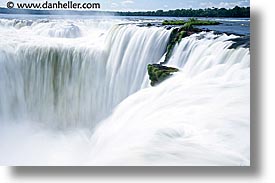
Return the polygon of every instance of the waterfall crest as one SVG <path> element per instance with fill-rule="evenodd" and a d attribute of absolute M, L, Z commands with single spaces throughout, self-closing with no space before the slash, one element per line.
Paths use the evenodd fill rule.
<path fill-rule="evenodd" d="M 109 115 L 113 108 L 126 97 L 148 85 L 146 69 L 148 63 L 157 63 L 164 54 L 169 37 L 170 31 L 160 28 L 151 28 L 139 27 L 132 25 L 125 25 L 123 26 L 115 26 L 108 32 L 103 44 L 95 44 L 88 47 L 73 45 L 55 44 L 55 42 L 41 45 L 41 42 L 37 43 L 21 44 L 14 49 L 6 49 L 7 45 L 3 45 L 1 52 L 0 71 L 1 82 L 0 87 L 1 95 L 0 111 L 1 117 L 10 118 L 20 118 L 25 117 L 31 120 L 43 122 L 61 128 L 81 126 L 94 127 L 98 121 Z M 7 87 L 9 91 L 7 94 Z"/>

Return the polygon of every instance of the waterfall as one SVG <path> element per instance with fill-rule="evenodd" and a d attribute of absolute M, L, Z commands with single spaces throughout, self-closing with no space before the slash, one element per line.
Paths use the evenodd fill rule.
<path fill-rule="evenodd" d="M 93 149 L 90 157 L 101 155 L 96 158 L 91 158 L 92 164 L 101 165 L 181 165 L 189 166 L 212 165 L 249 165 L 250 159 L 249 131 L 250 123 L 249 103 L 250 79 L 250 51 L 246 48 L 228 49 L 232 43 L 231 39 L 236 36 L 218 35 L 203 32 L 183 39 L 175 48 L 172 56 L 168 64 L 179 67 L 182 71 L 156 87 L 144 89 L 130 96 L 117 106 L 113 114 L 98 127 L 93 136 Z"/>
<path fill-rule="evenodd" d="M 164 29 L 154 28 L 137 27 L 132 25 L 115 26 L 108 32 L 106 37 L 102 46 L 96 44 L 90 47 L 77 46 L 68 46 L 53 42 L 45 45 L 31 44 L 22 44 L 13 49 L 8 50 L 3 46 L 1 50 L 0 73 L 1 80 L 0 89 L 0 111 L 1 117 L 10 118 L 20 118 L 25 117 L 28 119 L 45 123 L 61 128 L 83 126 L 90 127 L 94 127 L 97 122 L 109 115 L 113 108 L 126 97 L 148 85 L 148 78 L 146 72 L 147 63 L 157 63 L 164 53 L 169 37 L 169 31 Z M 7 94 L 7 87 L 9 91 Z"/>
<path fill-rule="evenodd" d="M 160 27 L 141 27 L 131 24 L 118 24 L 124 21 L 117 21 L 100 24 L 94 22 L 74 20 L 63 23 L 56 21 L 28 21 L 0 20 L 0 93 L 0 164 L 4 165 L 187 165 L 224 165 L 250 165 L 250 113 L 249 109 L 250 101 L 250 49 L 242 47 L 231 49 L 232 40 L 239 36 L 222 34 L 218 35 L 211 32 L 201 32 L 182 39 L 174 48 L 167 65 L 179 68 L 179 72 L 155 87 L 150 86 L 146 69 L 148 64 L 163 62 L 171 31 Z"/>
<path fill-rule="evenodd" d="M 182 40 L 180 44 L 177 44 L 175 48 L 171 59 L 169 60 L 168 65 L 179 67 L 186 78 L 192 78 L 199 75 L 201 79 L 220 78 L 227 74 L 227 80 L 233 79 L 230 77 L 235 77 L 241 79 L 242 77 L 237 74 L 241 71 L 245 71 L 243 76 L 247 78 L 250 68 L 250 53 L 249 49 L 241 47 L 237 49 L 229 49 L 232 44 L 232 40 L 238 36 L 222 34 L 224 35 L 216 35 L 211 33 L 201 32 L 203 33 L 192 35 Z"/>

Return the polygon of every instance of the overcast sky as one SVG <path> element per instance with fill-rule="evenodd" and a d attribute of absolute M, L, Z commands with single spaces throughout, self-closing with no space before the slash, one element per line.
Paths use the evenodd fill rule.
<path fill-rule="evenodd" d="M 162 9 L 166 10 L 171 9 L 184 9 L 191 8 L 196 9 L 201 8 L 216 7 L 220 8 L 222 7 L 227 8 L 231 8 L 237 6 L 235 5 L 242 6 L 249 6 L 250 2 L 250 0 L 72 0 L 70 1 L 77 2 L 87 3 L 90 2 L 97 2 L 101 4 L 101 10 L 123 11 L 127 11 L 150 10 L 155 10 Z M 12 0 L 14 3 L 19 2 L 23 3 L 28 2 L 39 2 L 41 3 L 47 1 L 45 0 Z M 0 6 L 2 7 L 6 7 L 6 2 L 11 0 L 1 0 L 0 1 Z M 58 0 L 48 0 L 48 2 L 57 2 Z M 59 0 L 61 2 L 66 2 L 69 0 Z"/>

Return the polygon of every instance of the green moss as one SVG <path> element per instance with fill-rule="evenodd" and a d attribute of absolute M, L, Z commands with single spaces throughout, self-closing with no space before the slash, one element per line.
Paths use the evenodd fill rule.
<path fill-rule="evenodd" d="M 216 21 L 204 20 L 200 20 L 196 18 L 191 18 L 189 19 L 187 20 L 189 21 L 179 20 L 164 20 L 162 23 L 162 25 L 184 25 L 188 26 L 199 25 L 216 25 L 220 24 L 220 23 Z M 187 24 L 189 25 L 186 25 Z"/>
<path fill-rule="evenodd" d="M 176 40 L 179 44 L 182 39 L 183 38 L 187 36 L 187 32 L 183 30 L 181 31 L 180 31 L 178 36 Z"/>
<path fill-rule="evenodd" d="M 172 54 L 174 48 L 176 44 L 180 42 L 182 39 L 183 38 L 187 36 L 188 35 L 186 31 L 185 30 L 181 28 L 181 29 L 176 28 L 176 29 L 173 30 L 170 36 L 170 38 L 169 43 L 168 43 L 166 52 L 165 59 L 163 63 L 164 64 L 168 61 Z"/>
<path fill-rule="evenodd" d="M 187 20 L 189 21 L 179 20 L 170 20 L 172 21 L 165 20 L 163 21 L 163 25 L 183 25 L 179 28 L 175 28 L 171 33 L 169 43 L 168 42 L 166 53 L 164 62 L 161 64 L 165 64 L 170 58 L 172 54 L 174 48 L 176 44 L 180 42 L 182 39 L 183 38 L 194 33 L 200 32 L 200 29 L 196 28 L 194 28 L 194 26 L 199 25 L 215 25 L 220 24 L 219 22 L 206 20 L 200 20 L 196 18 L 191 18 Z"/>
<path fill-rule="evenodd" d="M 184 25 L 186 22 L 183 20 L 175 20 L 167 21 L 169 20 L 164 20 L 162 23 L 162 25 Z"/>
<path fill-rule="evenodd" d="M 219 25 L 220 23 L 221 22 L 206 20 L 200 20 L 196 18 L 191 18 L 188 20 L 188 24 L 189 23 L 192 25 Z"/>
<path fill-rule="evenodd" d="M 185 24 L 182 28 L 184 31 L 193 31 L 194 29 L 193 24 L 189 22 Z"/>
<path fill-rule="evenodd" d="M 166 79 L 171 76 L 174 72 L 178 72 L 179 70 L 177 68 L 169 67 L 164 66 L 160 64 L 149 64 L 147 67 L 148 72 L 149 76 L 149 78 L 151 81 L 151 86 L 156 86 L 154 85 L 158 84 Z"/>

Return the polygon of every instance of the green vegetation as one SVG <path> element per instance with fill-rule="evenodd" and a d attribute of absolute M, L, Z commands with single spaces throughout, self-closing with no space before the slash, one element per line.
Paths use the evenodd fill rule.
<path fill-rule="evenodd" d="M 158 84 L 166 79 L 171 76 L 174 72 L 178 72 L 179 70 L 177 68 L 169 67 L 164 66 L 160 64 L 149 64 L 147 67 L 148 75 L 149 73 L 149 78 L 151 81 L 151 86 L 156 86 L 154 85 Z"/>
<path fill-rule="evenodd" d="M 171 34 L 169 44 L 168 44 L 166 53 L 164 63 L 166 63 L 168 61 L 172 54 L 172 52 L 177 42 L 178 44 L 182 39 L 183 38 L 187 36 L 187 32 L 185 30 L 181 30 L 179 31 L 178 29 L 174 29 Z"/>
<path fill-rule="evenodd" d="M 181 20 L 170 20 L 172 21 L 164 20 L 162 23 L 162 25 L 186 25 L 186 27 L 189 27 L 195 25 L 216 25 L 220 24 L 219 22 L 215 21 L 204 20 L 200 20 L 196 18 L 191 18 L 187 21 Z"/>
<path fill-rule="evenodd" d="M 185 25 L 180 28 L 184 30 L 187 31 L 193 31 L 194 29 L 193 24 L 189 22 L 185 23 L 187 24 L 183 24 Z"/>
<path fill-rule="evenodd" d="M 162 23 L 162 25 L 183 25 L 187 22 L 183 20 L 175 20 L 167 21 L 169 20 L 164 20 Z"/>
<path fill-rule="evenodd" d="M 160 10 L 155 11 L 139 12 L 118 12 L 117 15 L 122 16 L 156 16 L 175 17 L 240 17 L 244 18 L 243 17 L 249 18 L 250 16 L 250 7 L 241 7 L 237 6 L 231 9 L 220 8 L 216 8 L 196 9 L 179 9 L 166 11 Z"/>
<path fill-rule="evenodd" d="M 167 48 L 164 62 L 162 63 L 164 64 L 168 61 L 172 54 L 172 52 L 176 44 L 180 42 L 183 39 L 181 38 L 187 37 L 187 36 L 200 31 L 200 29 L 195 28 L 192 26 L 199 25 L 216 25 L 220 24 L 219 22 L 206 20 L 200 20 L 196 18 L 190 18 L 190 19 L 186 21 L 182 20 L 178 20 L 174 21 L 175 20 L 167 21 L 169 20 L 164 20 L 162 24 L 165 25 L 182 25 L 181 28 L 176 28 L 172 31 L 169 42 L 167 46 Z"/>
<path fill-rule="evenodd" d="M 214 21 L 204 20 L 200 20 L 196 18 L 189 18 L 188 22 L 192 23 L 194 25 L 216 25 L 220 24 L 220 22 Z"/>

